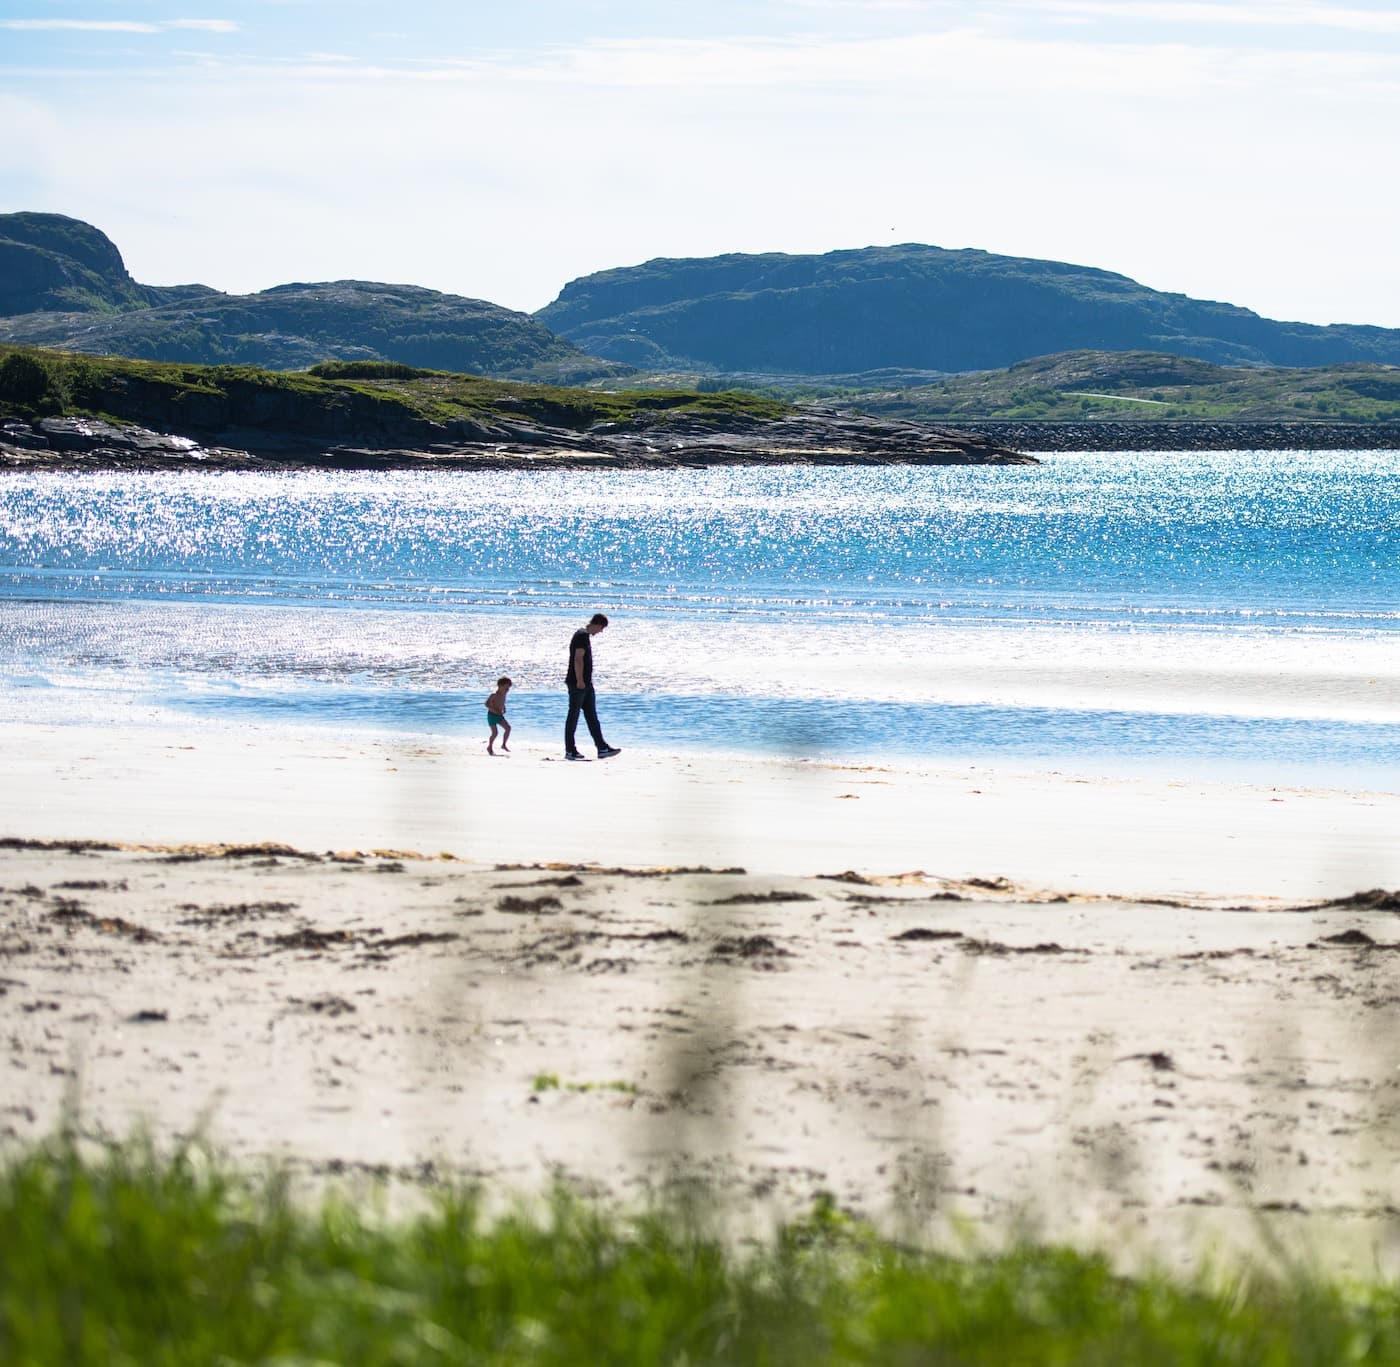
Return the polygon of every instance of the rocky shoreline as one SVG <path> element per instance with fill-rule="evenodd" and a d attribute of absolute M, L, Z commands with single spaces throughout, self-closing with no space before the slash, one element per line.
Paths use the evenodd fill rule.
<path fill-rule="evenodd" d="M 406 446 L 350 440 L 338 444 L 283 431 L 232 429 L 198 437 L 84 417 L 62 417 L 0 422 L 0 470 L 71 469 L 167 470 L 414 469 L 497 470 L 540 468 L 672 468 L 743 464 L 1030 465 L 1035 459 L 985 436 L 934 428 L 925 424 L 813 411 L 777 420 L 737 418 L 716 424 L 715 419 L 665 415 L 625 424 L 600 425 L 581 432 L 522 420 L 484 426 L 469 434 L 461 422 L 434 434 L 442 439 Z"/>
<path fill-rule="evenodd" d="M 240 428 L 190 435 L 81 416 L 0 421 L 0 471 L 48 469 L 202 470 L 401 469 L 500 470 L 542 468 L 697 468 L 733 464 L 808 464 L 1035 465 L 1027 451 L 1320 450 L 1400 449 L 1400 425 L 1295 422 L 1107 421 L 1061 422 L 968 421 L 955 431 L 908 420 L 868 418 L 825 410 L 813 410 L 775 421 L 738 417 L 718 424 L 711 418 L 664 415 L 637 423 L 596 426 L 583 432 L 523 420 L 479 425 L 456 423 L 428 435 L 438 439 L 395 444 L 380 435 L 337 442 L 283 430 Z"/>
<path fill-rule="evenodd" d="M 1087 421 L 1021 421 L 959 419 L 959 430 L 1022 450 L 1047 452 L 1080 451 L 1341 450 L 1400 450 L 1400 423 L 1208 421 L 1097 420 Z"/>

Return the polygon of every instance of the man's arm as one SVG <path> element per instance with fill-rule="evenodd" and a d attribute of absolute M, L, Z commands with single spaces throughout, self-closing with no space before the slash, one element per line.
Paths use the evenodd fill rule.
<path fill-rule="evenodd" d="M 585 681 L 583 675 L 585 650 L 581 647 L 575 649 L 573 660 L 576 687 L 581 688 L 585 687 Z"/>

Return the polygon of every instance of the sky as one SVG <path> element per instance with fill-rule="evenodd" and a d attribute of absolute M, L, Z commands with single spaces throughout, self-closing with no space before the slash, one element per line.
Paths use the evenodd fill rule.
<path fill-rule="evenodd" d="M 579 275 L 656 258 L 771 251 L 805 253 L 912 241 L 1071 262 L 1121 272 L 1154 288 L 1239 304 L 1276 319 L 1400 326 L 1400 0 L 607 0 L 0 0 L 0 212 L 37 209 L 81 218 L 106 231 L 144 284 L 202 283 L 240 294 L 286 282 L 353 278 L 417 284 L 533 312 Z"/>

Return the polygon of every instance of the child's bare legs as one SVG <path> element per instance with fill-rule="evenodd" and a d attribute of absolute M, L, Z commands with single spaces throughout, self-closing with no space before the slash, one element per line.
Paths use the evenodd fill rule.
<path fill-rule="evenodd" d="M 508 741 L 511 733 L 511 727 L 508 721 L 503 721 L 502 727 L 501 749 L 503 753 L 509 753 Z"/>
<path fill-rule="evenodd" d="M 487 751 L 488 755 L 494 755 L 494 746 L 497 736 L 497 726 L 493 721 L 490 725 L 490 734 L 487 745 Z"/>

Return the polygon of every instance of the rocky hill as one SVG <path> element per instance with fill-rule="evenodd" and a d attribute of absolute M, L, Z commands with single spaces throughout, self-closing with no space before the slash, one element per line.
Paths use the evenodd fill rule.
<path fill-rule="evenodd" d="M 132 280 L 115 245 L 95 227 L 57 214 L 0 214 L 0 316 L 0 340 L 94 354 L 208 364 L 246 364 L 286 370 L 302 368 L 326 359 L 383 360 L 436 369 L 568 383 L 625 373 L 629 367 L 593 358 L 525 314 L 488 303 L 413 286 L 352 281 L 284 285 L 246 296 L 227 295 L 204 286 L 151 287 Z"/>
<path fill-rule="evenodd" d="M 573 280 L 536 318 L 590 353 L 643 368 L 823 375 L 862 373 L 883 368 L 951 372 L 1003 368 L 1030 357 L 1080 349 L 1165 352 L 1228 365 L 1322 366 L 1347 362 L 1400 363 L 1400 330 L 1348 325 L 1321 326 L 1272 321 L 1243 308 L 1156 291 L 1118 274 L 1077 265 L 912 244 L 801 256 L 776 253 L 658 260 Z"/>
<path fill-rule="evenodd" d="M 84 222 L 58 215 L 22 212 L 0 215 L 0 316 L 52 311 L 98 313 L 147 308 L 217 293 L 203 285 L 156 287 L 140 285 L 129 276 L 118 249 L 104 233 Z"/>

